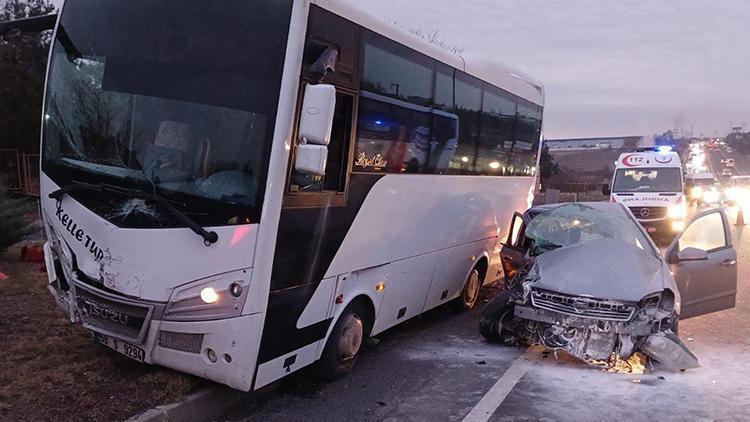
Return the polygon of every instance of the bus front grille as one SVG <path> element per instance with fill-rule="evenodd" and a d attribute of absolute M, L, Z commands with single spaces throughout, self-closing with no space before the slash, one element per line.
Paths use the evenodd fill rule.
<path fill-rule="evenodd" d="M 146 305 L 142 305 L 128 300 L 116 298 L 91 290 L 86 289 L 76 284 L 75 292 L 76 302 L 83 324 L 94 331 L 123 338 L 132 341 L 139 342 L 143 341 L 150 317 L 152 308 Z"/>

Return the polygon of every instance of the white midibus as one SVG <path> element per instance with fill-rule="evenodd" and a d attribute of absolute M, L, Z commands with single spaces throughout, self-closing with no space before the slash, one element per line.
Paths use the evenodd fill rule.
<path fill-rule="evenodd" d="M 67 0 L 56 25 L 47 78 L 43 115 L 41 196 L 48 241 L 45 245 L 50 290 L 71 321 L 92 330 L 96 341 L 138 361 L 173 368 L 245 390 L 257 389 L 317 361 L 324 376 L 333 379 L 350 371 L 364 339 L 434 307 L 451 302 L 471 309 L 482 283 L 500 278 L 499 250 L 513 213 L 528 207 L 533 192 L 542 120 L 543 92 L 541 85 L 506 69 L 463 59 L 368 16 L 342 0 L 159 0 Z"/>

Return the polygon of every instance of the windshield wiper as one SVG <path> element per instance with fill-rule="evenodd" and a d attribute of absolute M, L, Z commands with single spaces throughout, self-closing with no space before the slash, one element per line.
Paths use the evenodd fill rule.
<path fill-rule="evenodd" d="M 208 231 L 182 212 L 176 208 L 167 200 L 157 195 L 131 188 L 123 188 L 118 186 L 100 183 L 93 184 L 77 181 L 72 182 L 49 194 L 49 198 L 60 201 L 62 197 L 72 191 L 79 190 L 86 190 L 116 193 L 131 197 L 155 201 L 174 216 L 182 223 L 189 227 L 192 231 L 202 237 L 206 246 L 209 246 L 218 241 L 218 234 L 214 231 Z"/>

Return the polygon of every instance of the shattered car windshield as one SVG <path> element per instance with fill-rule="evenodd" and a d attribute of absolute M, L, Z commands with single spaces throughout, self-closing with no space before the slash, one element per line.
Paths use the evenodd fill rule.
<path fill-rule="evenodd" d="M 536 215 L 526 228 L 525 235 L 531 242 L 530 254 L 539 255 L 547 251 L 604 238 L 619 240 L 646 251 L 650 251 L 658 256 L 642 232 L 624 212 L 606 213 L 592 207 L 581 204 L 567 204 L 546 210 Z"/>

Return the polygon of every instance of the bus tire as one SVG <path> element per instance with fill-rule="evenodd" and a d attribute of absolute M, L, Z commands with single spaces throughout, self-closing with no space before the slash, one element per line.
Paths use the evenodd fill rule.
<path fill-rule="evenodd" d="M 333 381 L 350 373 L 355 363 L 364 342 L 365 330 L 367 324 L 365 311 L 360 303 L 354 302 L 345 309 L 339 317 L 326 343 L 318 365 L 321 378 L 328 381 Z"/>
<path fill-rule="evenodd" d="M 482 278 L 478 268 L 475 267 L 468 276 L 460 295 L 456 300 L 454 308 L 459 311 L 467 311 L 472 309 L 476 305 L 482 284 Z"/>

